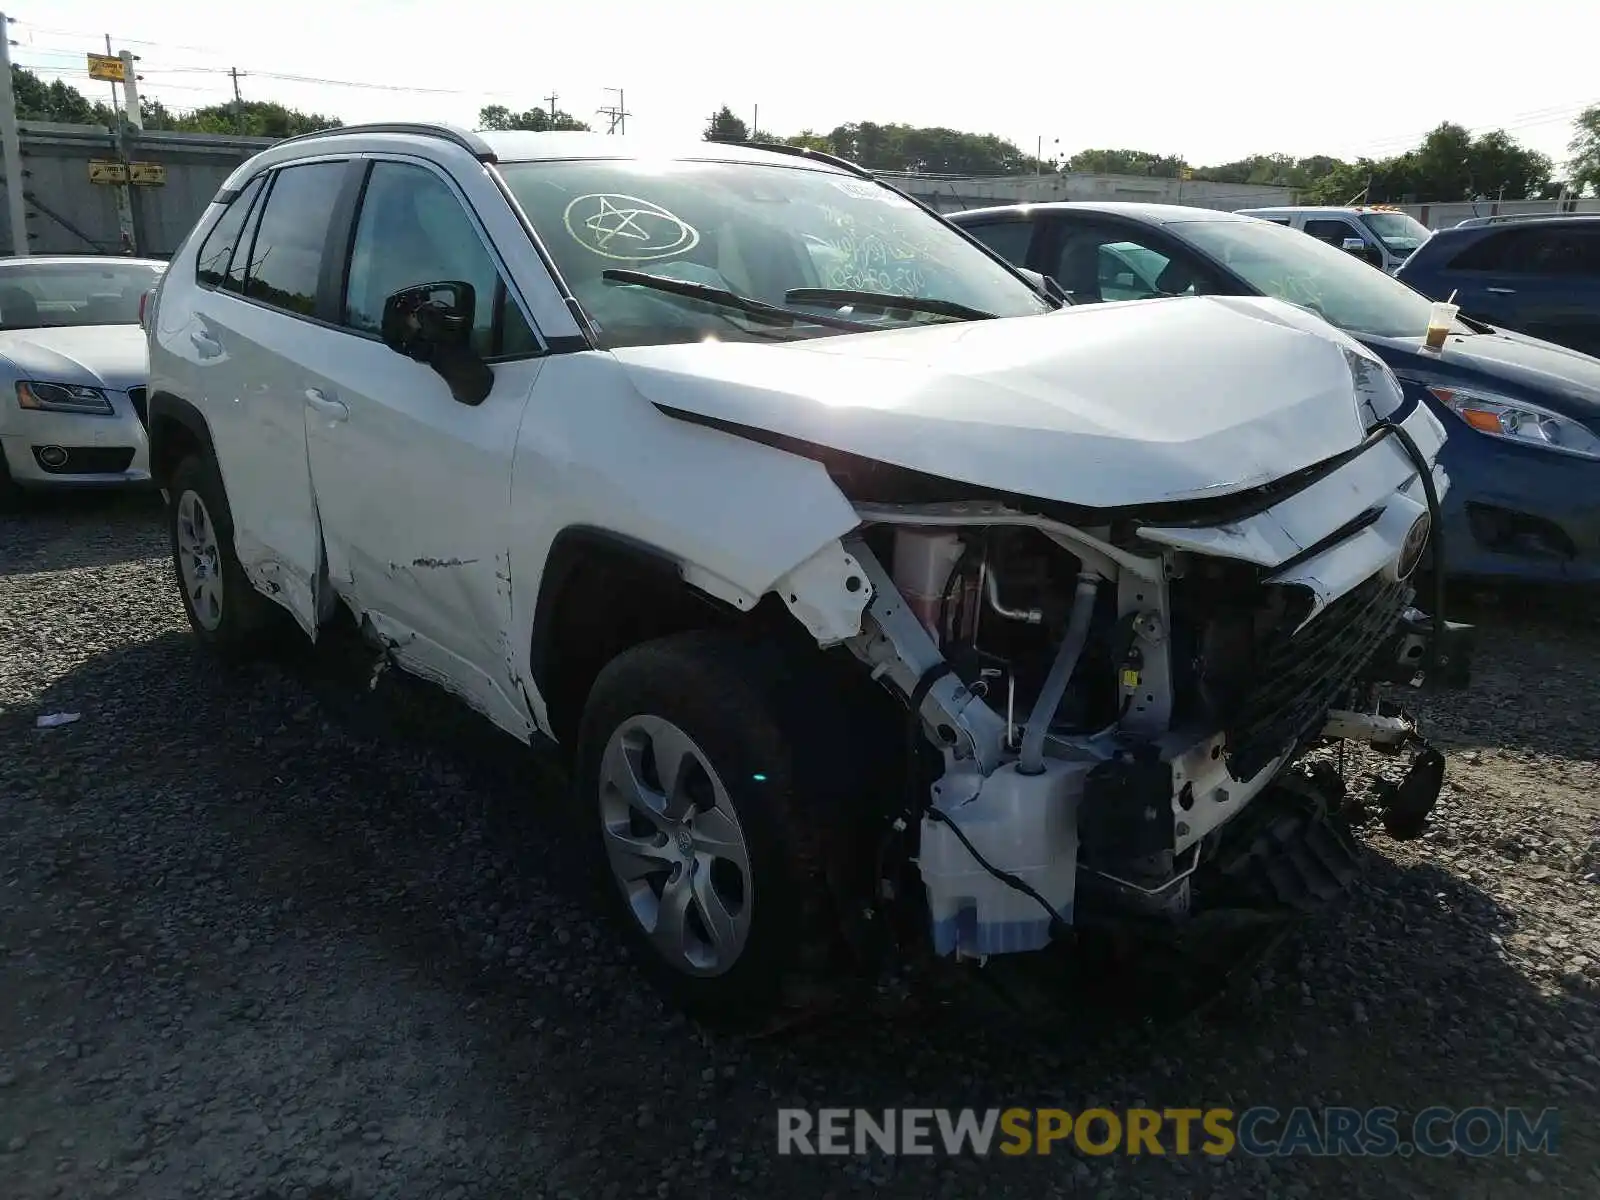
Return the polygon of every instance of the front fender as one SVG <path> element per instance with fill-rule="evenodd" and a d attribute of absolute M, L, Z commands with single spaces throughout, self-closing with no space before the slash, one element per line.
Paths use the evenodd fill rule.
<path fill-rule="evenodd" d="M 665 414 L 638 395 L 610 353 L 594 351 L 552 356 L 541 372 L 518 437 L 508 520 L 514 644 L 529 647 L 529 658 L 515 664 L 527 689 L 537 689 L 530 659 L 544 586 L 559 584 L 557 542 L 568 530 L 583 529 L 587 540 L 601 533 L 614 547 L 629 546 L 690 586 L 738 611 L 749 611 L 774 590 L 818 640 L 832 643 L 855 632 L 870 592 L 863 576 L 851 572 L 839 540 L 861 523 L 858 514 L 819 461 Z"/>

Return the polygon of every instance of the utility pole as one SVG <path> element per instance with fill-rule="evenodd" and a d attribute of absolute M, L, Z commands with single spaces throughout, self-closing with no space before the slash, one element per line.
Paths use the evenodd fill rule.
<path fill-rule="evenodd" d="M 29 242 L 26 225 L 27 216 L 24 189 L 24 176 L 15 102 L 8 27 L 12 20 L 0 12 L 0 87 L 0 153 L 3 157 L 12 253 L 21 257 L 29 254 Z"/>
<path fill-rule="evenodd" d="M 751 141 L 757 140 L 759 125 L 759 104 L 753 106 L 753 115 L 749 135 Z"/>
<path fill-rule="evenodd" d="M 626 110 L 623 89 L 617 88 L 605 88 L 605 92 L 615 92 L 618 98 L 615 106 L 603 107 L 597 110 L 602 115 L 606 116 L 610 122 L 607 134 L 625 134 L 625 120 L 627 116 L 633 115 Z"/>
<path fill-rule="evenodd" d="M 558 102 L 558 95 L 554 90 L 552 93 L 545 98 L 549 103 L 549 110 L 548 110 L 552 125 L 554 125 L 555 117 L 558 110 L 557 106 Z"/>
<path fill-rule="evenodd" d="M 132 56 L 126 52 L 119 56 L 113 51 L 111 35 L 105 34 L 106 56 L 119 58 L 123 65 L 123 94 L 119 97 L 116 82 L 111 83 L 113 101 L 112 108 L 117 117 L 117 129 L 113 135 L 113 150 L 123 169 L 124 178 L 122 182 L 113 184 L 119 227 L 119 251 L 125 254 L 135 254 L 137 249 L 131 194 L 131 157 L 128 151 L 129 138 L 127 108 L 127 95 L 132 88 L 134 108 L 137 112 L 137 91 L 132 79 Z"/>

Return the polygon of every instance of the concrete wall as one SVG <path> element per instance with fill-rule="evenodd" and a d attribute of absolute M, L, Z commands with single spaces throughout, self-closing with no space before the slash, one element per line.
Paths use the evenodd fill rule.
<path fill-rule="evenodd" d="M 1533 201 L 1467 202 L 1401 205 L 1403 209 L 1431 229 L 1448 228 L 1467 218 L 1483 216 L 1546 213 L 1554 215 L 1564 209 L 1556 200 L 1531 200 Z M 1569 200 L 1564 211 L 1587 213 L 1600 213 L 1600 198 Z"/>
<path fill-rule="evenodd" d="M 88 161 L 117 157 L 110 132 L 98 127 L 23 121 L 21 138 L 31 253 L 116 253 L 120 249 L 115 187 L 88 181 Z M 201 134 L 151 132 L 138 135 L 132 155 L 136 161 L 161 163 L 167 170 L 164 185 L 131 187 L 137 250 L 142 255 L 169 257 L 229 173 L 242 162 L 271 144 L 272 140 Z M 7 208 L 0 203 L 0 252 L 10 252 L 11 244 Z"/>
<path fill-rule="evenodd" d="M 1122 201 L 1178 204 L 1227 210 L 1294 203 L 1292 189 L 1133 176 L 1082 174 L 1074 173 L 1037 176 L 951 179 L 878 171 L 878 176 L 942 212 L 995 205 L 1072 200 Z"/>

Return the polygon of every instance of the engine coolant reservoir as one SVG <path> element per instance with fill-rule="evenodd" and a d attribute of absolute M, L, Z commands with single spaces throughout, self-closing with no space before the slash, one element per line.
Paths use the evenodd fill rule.
<path fill-rule="evenodd" d="M 939 618 L 944 592 L 950 576 L 963 552 L 959 538 L 952 533 L 917 529 L 907 529 L 896 532 L 893 553 L 892 579 L 910 608 L 937 643 L 940 639 Z"/>
<path fill-rule="evenodd" d="M 1016 875 L 1042 895 L 1065 923 L 1072 924 L 1078 849 L 1077 809 L 1085 777 L 1092 764 L 1046 758 L 1044 772 L 1036 777 L 1019 774 L 1014 763 L 1003 765 L 986 779 L 973 770 L 948 772 L 933 787 L 932 804 L 954 820 L 979 853 L 995 868 Z M 1037 900 L 996 879 L 981 867 L 946 824 L 924 817 L 920 833 L 919 865 L 929 902 L 935 953 L 977 956 L 1042 949 L 1050 940 L 1050 921 Z"/>

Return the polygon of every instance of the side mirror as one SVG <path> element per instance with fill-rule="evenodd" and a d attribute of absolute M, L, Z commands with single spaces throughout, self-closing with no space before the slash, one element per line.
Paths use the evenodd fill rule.
<path fill-rule="evenodd" d="M 1365 261 L 1370 265 L 1381 268 L 1384 261 L 1381 248 L 1358 237 L 1345 237 L 1342 242 L 1342 249 Z"/>
<path fill-rule="evenodd" d="M 1039 272 L 1025 267 L 1017 266 L 1016 271 L 1033 284 L 1038 291 L 1062 304 L 1070 304 L 1070 299 L 1054 279 Z"/>
<path fill-rule="evenodd" d="M 474 406 L 481 404 L 491 391 L 494 379 L 492 371 L 470 344 L 475 312 L 475 291 L 471 284 L 463 281 L 442 281 L 405 288 L 386 298 L 381 321 L 381 338 L 391 350 L 432 367 L 446 382 L 457 402 Z"/>

